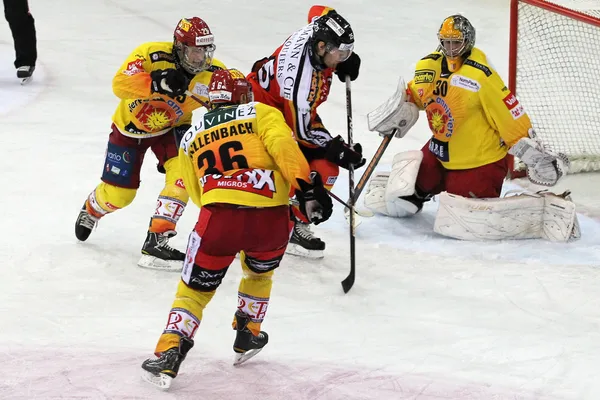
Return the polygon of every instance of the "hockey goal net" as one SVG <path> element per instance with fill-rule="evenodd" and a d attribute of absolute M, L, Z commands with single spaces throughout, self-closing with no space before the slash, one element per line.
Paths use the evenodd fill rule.
<path fill-rule="evenodd" d="M 587 1 L 581 0 L 511 0 L 511 15 L 509 65 L 509 87 L 524 106 L 532 121 L 535 131 L 550 148 L 567 153 L 572 163 L 569 173 L 592 171 L 600 171 L 600 0 Z M 515 162 L 515 169 L 520 169 Z"/>

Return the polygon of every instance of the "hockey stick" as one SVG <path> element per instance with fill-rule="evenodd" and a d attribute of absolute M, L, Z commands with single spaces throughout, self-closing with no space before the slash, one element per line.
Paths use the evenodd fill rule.
<path fill-rule="evenodd" d="M 210 110 L 210 104 L 202 100 L 198 97 L 188 90 L 187 91 L 186 89 L 185 94 L 190 97 L 195 101 L 209 110 Z"/>
<path fill-rule="evenodd" d="M 353 199 L 349 199 L 347 203 L 357 204 L 356 203 L 367 183 L 390 143 L 393 136 L 393 134 L 389 135 L 385 135 L 375 154 L 367 166 L 364 172 L 356 186 Z M 359 211 L 355 209 L 355 213 L 362 217 L 373 217 L 375 213 L 363 211 Z M 347 222 L 350 223 L 349 218 L 349 208 L 345 208 L 344 211 Z M 360 223 L 356 219 L 353 221 L 355 229 Z"/>
<path fill-rule="evenodd" d="M 344 293 L 348 293 L 355 281 L 356 267 L 355 229 L 354 220 L 355 216 L 354 211 L 355 187 L 354 186 L 354 168 L 352 164 L 350 164 L 348 169 L 349 181 L 349 197 L 350 201 L 348 203 L 350 212 L 349 213 L 350 251 L 350 270 L 349 274 L 341 283 Z M 352 147 L 353 141 L 353 127 L 352 114 L 351 91 L 351 81 L 350 76 L 346 75 L 345 79 L 346 89 L 347 126 L 348 136 L 348 145 Z"/>

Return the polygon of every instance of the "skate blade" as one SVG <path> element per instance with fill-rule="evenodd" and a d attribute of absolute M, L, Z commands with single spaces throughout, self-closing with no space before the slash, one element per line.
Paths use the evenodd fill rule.
<path fill-rule="evenodd" d="M 141 377 L 143 380 L 157 387 L 162 390 L 168 390 L 170 387 L 173 380 L 172 377 L 162 373 L 156 375 L 147 371 L 143 370 Z"/>
<path fill-rule="evenodd" d="M 253 349 L 249 350 L 244 353 L 236 353 L 234 357 L 234 361 L 233 364 L 234 366 L 238 366 L 242 364 L 250 359 L 262 351 L 263 347 L 259 349 Z"/>
<path fill-rule="evenodd" d="M 308 258 L 315 259 L 319 259 L 324 257 L 324 252 L 321 250 L 312 250 L 306 249 L 299 245 L 290 243 L 287 247 L 285 253 L 288 254 Z"/>
<path fill-rule="evenodd" d="M 153 256 L 143 254 L 137 264 L 139 267 L 157 270 L 173 272 L 181 272 L 183 265 L 183 261 L 173 260 L 163 260 Z"/>
<path fill-rule="evenodd" d="M 29 83 L 32 80 L 33 76 L 29 76 L 31 77 L 22 78 L 18 78 L 21 79 L 21 85 L 25 85 Z"/>

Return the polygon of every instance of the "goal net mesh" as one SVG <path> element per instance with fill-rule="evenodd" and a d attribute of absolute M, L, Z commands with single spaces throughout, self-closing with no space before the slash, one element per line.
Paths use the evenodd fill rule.
<path fill-rule="evenodd" d="M 573 162 L 569 173 L 600 170 L 600 1 L 524 1 L 518 1 L 516 20 L 514 14 L 511 29 L 516 29 L 516 70 L 512 72 L 516 94 L 528 113 L 536 132 L 552 150 L 565 152 Z M 567 12 L 544 9 L 544 4 L 554 4 L 569 8 Z M 582 15 L 587 22 L 577 18 Z"/>

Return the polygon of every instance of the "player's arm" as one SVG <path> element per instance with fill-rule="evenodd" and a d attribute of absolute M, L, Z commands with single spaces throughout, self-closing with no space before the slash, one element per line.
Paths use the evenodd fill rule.
<path fill-rule="evenodd" d="M 282 175 L 296 190 L 296 197 L 299 203 L 301 212 L 314 224 L 318 224 L 328 220 L 332 213 L 333 205 L 331 199 L 323 185 L 320 175 L 316 172 L 311 172 L 307 161 L 300 149 L 282 115 L 277 109 L 260 103 L 256 103 L 256 116 L 259 129 L 259 135 L 267 150 L 278 166 Z"/>
<path fill-rule="evenodd" d="M 297 180 L 302 180 L 306 182 L 310 182 L 309 176 L 310 170 L 307 160 L 302 153 L 282 115 L 277 109 L 261 103 L 256 103 L 256 115 L 260 139 L 264 144 L 267 151 L 278 166 L 283 177 L 296 189 L 301 189 Z"/>
<path fill-rule="evenodd" d="M 152 79 L 149 72 L 150 68 L 150 64 L 146 46 L 140 46 L 131 53 L 117 71 L 112 82 L 113 91 L 116 96 L 122 99 L 129 99 L 146 98 L 150 96 L 151 92 L 151 85 Z"/>
<path fill-rule="evenodd" d="M 566 155 L 562 153 L 555 153 L 544 146 L 541 140 L 537 138 L 532 128 L 531 122 L 523 107 L 514 95 L 506 87 L 497 73 L 490 68 L 491 74 L 483 79 L 479 92 L 483 109 L 490 125 L 498 131 L 501 138 L 508 148 L 508 152 L 518 158 L 527 165 L 527 173 L 530 180 L 536 184 L 546 186 L 554 186 L 561 177 L 566 174 L 570 163 Z"/>
<path fill-rule="evenodd" d="M 488 121 L 493 128 L 497 130 L 504 143 L 510 148 L 521 139 L 528 136 L 528 130 L 532 127 L 531 122 L 523 107 L 512 93 L 508 90 L 503 81 L 497 73 L 490 68 L 491 74 L 483 79 L 479 90 L 481 102 Z"/>
<path fill-rule="evenodd" d="M 179 155 L 178 157 L 183 180 L 185 188 L 193 202 L 200 208 L 201 206 L 201 189 L 199 183 L 199 179 L 196 174 L 196 170 L 194 166 L 192 157 L 188 154 L 189 145 L 195 138 L 194 130 L 191 127 L 185 134 L 181 142 L 179 150 Z"/>

